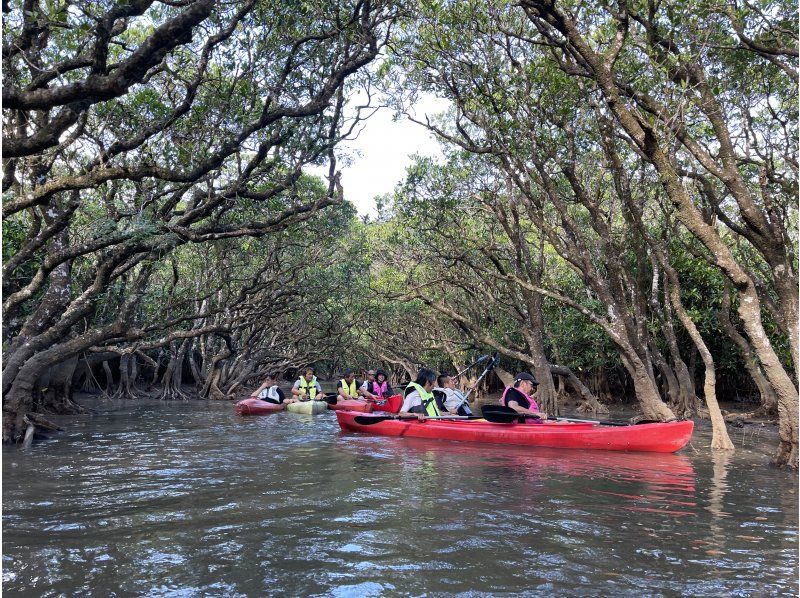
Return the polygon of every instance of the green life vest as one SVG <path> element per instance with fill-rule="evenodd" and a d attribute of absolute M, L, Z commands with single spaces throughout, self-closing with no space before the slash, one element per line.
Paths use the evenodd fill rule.
<path fill-rule="evenodd" d="M 316 396 L 317 392 L 317 381 L 316 377 L 313 377 L 311 382 L 308 382 L 302 374 L 299 381 L 300 382 L 299 387 L 300 392 L 306 390 L 306 396 L 312 400 L 314 400 Z"/>
<path fill-rule="evenodd" d="M 340 382 L 343 389 L 353 398 L 357 398 L 357 387 L 355 379 L 348 385 L 348 384 L 344 378 Z"/>
<path fill-rule="evenodd" d="M 421 386 L 414 382 L 410 382 L 407 388 L 412 387 L 419 393 L 426 416 L 439 416 L 440 412 L 436 403 L 434 395 L 426 390 Z"/>

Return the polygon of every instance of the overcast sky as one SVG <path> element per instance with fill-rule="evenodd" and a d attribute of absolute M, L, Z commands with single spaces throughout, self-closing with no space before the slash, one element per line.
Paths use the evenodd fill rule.
<path fill-rule="evenodd" d="M 345 165 L 341 160 L 338 166 L 342 173 L 342 183 L 346 199 L 355 205 L 361 215 L 376 215 L 374 197 L 390 192 L 405 176 L 406 167 L 411 163 L 409 156 L 415 153 L 431 156 L 441 156 L 438 143 L 423 127 L 404 118 L 398 122 L 393 121 L 393 111 L 387 108 L 381 108 L 364 123 L 364 127 L 357 139 L 344 143 L 342 149 L 351 156 L 351 165 Z M 418 119 L 424 121 L 424 114 L 432 115 L 446 110 L 446 102 L 429 96 L 415 105 L 415 111 Z M 309 171 L 320 176 L 327 175 L 327 168 L 316 168 Z"/>

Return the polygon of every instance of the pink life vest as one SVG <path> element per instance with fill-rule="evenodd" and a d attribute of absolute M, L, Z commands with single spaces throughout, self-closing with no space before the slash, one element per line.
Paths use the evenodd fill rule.
<path fill-rule="evenodd" d="M 522 391 L 518 388 L 515 388 L 516 391 L 521 393 L 530 403 L 529 409 L 537 412 L 539 411 L 538 406 L 533 398 Z M 500 399 L 500 404 L 504 406 L 508 406 L 506 400 L 506 393 L 513 387 L 509 386 L 510 387 L 506 387 Z"/>
<path fill-rule="evenodd" d="M 388 382 L 389 381 L 385 380 L 381 383 L 376 382 L 378 381 L 373 381 L 373 387 L 371 392 L 379 397 L 383 397 L 385 393 L 388 393 Z"/>

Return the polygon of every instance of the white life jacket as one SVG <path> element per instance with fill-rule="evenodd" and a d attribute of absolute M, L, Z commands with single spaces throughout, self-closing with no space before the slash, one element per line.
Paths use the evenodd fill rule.
<path fill-rule="evenodd" d="M 275 385 L 263 390 L 259 393 L 258 398 L 263 400 L 265 399 L 269 399 L 274 401 L 280 403 L 280 398 L 278 392 L 278 385 Z"/>

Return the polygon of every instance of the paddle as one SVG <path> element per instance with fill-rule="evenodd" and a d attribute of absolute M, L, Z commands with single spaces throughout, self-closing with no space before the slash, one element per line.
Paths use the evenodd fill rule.
<path fill-rule="evenodd" d="M 469 397 L 476 388 L 481 381 L 486 375 L 486 374 L 499 364 L 500 358 L 498 352 L 495 352 L 492 357 L 486 368 L 476 381 L 474 385 L 470 388 L 465 396 L 465 402 L 468 402 Z"/>
<path fill-rule="evenodd" d="M 407 416 L 402 416 L 394 414 L 381 416 L 355 416 L 354 419 L 355 423 L 367 426 L 372 425 L 389 420 L 396 420 L 400 419 L 417 420 L 416 414 L 410 414 Z M 462 416 L 450 415 L 448 416 L 427 416 L 421 421 L 432 420 L 461 420 L 480 419 L 478 416 Z"/>
<path fill-rule="evenodd" d="M 456 373 L 455 377 L 459 377 L 475 366 L 489 358 L 489 355 L 482 355 L 474 362 Z"/>
<path fill-rule="evenodd" d="M 516 423 L 520 421 L 520 418 L 542 419 L 534 415 L 520 414 L 511 408 L 500 405 L 483 405 L 481 408 L 481 414 L 486 421 L 493 423 Z"/>
<path fill-rule="evenodd" d="M 533 415 L 521 414 L 509 407 L 501 405 L 483 405 L 481 411 L 483 417 L 488 421 L 494 423 L 513 423 L 519 420 L 519 418 L 542 419 Z M 628 422 L 615 420 L 593 420 L 557 417 L 548 419 L 559 421 L 563 421 L 579 423 L 587 423 L 604 425 L 609 426 L 624 426 L 635 425 Z M 636 424 L 649 423 L 657 423 L 652 420 L 644 420 Z"/>

